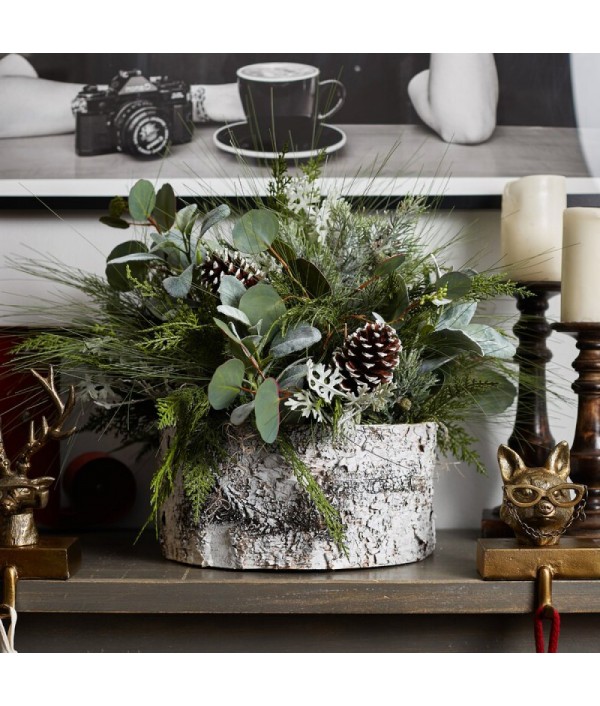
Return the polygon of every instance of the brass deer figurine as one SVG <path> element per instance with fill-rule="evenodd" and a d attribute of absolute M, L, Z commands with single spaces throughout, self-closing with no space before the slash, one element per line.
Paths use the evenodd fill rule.
<path fill-rule="evenodd" d="M 504 483 L 504 496 L 499 515 L 514 531 L 519 543 L 541 546 L 550 546 L 558 543 L 560 537 L 573 522 L 583 516 L 586 497 L 586 486 L 569 482 L 570 464 L 569 446 L 566 441 L 561 441 L 549 455 L 543 467 L 528 467 L 517 452 L 502 444 L 497 452 L 501 475 Z"/>
<path fill-rule="evenodd" d="M 51 427 L 43 416 L 40 431 L 36 434 L 34 421 L 30 422 L 29 439 L 11 465 L 5 449 L 0 428 L 0 547 L 30 546 L 38 543 L 38 534 L 33 515 L 33 510 L 45 507 L 49 498 L 49 488 L 55 479 L 47 476 L 33 479 L 27 478 L 31 467 L 31 457 L 51 439 L 62 440 L 72 435 L 76 431 L 75 427 L 65 430 L 63 426 L 75 406 L 75 391 L 71 385 L 66 403 L 62 402 L 55 387 L 53 367 L 50 366 L 48 379 L 43 377 L 35 371 L 30 370 L 56 406 L 59 416 Z"/>

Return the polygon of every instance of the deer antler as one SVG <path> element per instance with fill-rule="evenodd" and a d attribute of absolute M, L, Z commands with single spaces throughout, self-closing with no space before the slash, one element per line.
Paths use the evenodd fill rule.
<path fill-rule="evenodd" d="M 1 426 L 1 418 L 0 420 L 0 477 L 8 476 L 13 474 L 11 467 L 10 461 L 6 453 L 3 441 Z"/>
<path fill-rule="evenodd" d="M 30 425 L 29 439 L 16 458 L 15 466 L 19 474 L 27 475 L 31 465 L 31 457 L 46 444 L 49 439 L 60 440 L 69 437 L 76 431 L 76 427 L 66 430 L 62 429 L 75 404 L 75 394 L 74 387 L 70 385 L 67 401 L 63 404 L 55 387 L 53 366 L 50 366 L 48 380 L 33 370 L 30 371 L 37 379 L 54 403 L 59 412 L 59 417 L 51 428 L 43 415 L 41 422 L 41 436 L 36 436 L 33 420 Z"/>

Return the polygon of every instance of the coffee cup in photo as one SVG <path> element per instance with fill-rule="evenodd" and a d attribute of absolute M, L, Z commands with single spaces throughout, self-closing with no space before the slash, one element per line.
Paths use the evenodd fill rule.
<path fill-rule="evenodd" d="M 287 124 L 300 125 L 305 124 L 313 130 L 314 125 L 334 115 L 343 105 L 346 93 L 342 83 L 336 79 L 320 80 L 320 70 L 316 67 L 304 64 L 288 62 L 268 62 L 244 66 L 237 71 L 239 93 L 246 118 L 251 129 L 261 138 L 284 132 Z"/>

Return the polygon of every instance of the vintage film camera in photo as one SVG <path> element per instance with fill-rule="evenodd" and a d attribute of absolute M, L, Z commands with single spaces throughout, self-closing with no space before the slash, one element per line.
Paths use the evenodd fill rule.
<path fill-rule="evenodd" d="M 184 81 L 170 80 L 165 76 L 145 77 L 138 69 L 129 71 L 121 71 L 111 81 L 109 85 L 86 85 L 73 101 L 72 108 L 76 118 L 76 153 L 81 156 L 91 156 L 119 151 L 138 157 L 151 157 L 160 156 L 168 146 L 190 142 L 193 130 L 192 109 L 188 85 Z"/>

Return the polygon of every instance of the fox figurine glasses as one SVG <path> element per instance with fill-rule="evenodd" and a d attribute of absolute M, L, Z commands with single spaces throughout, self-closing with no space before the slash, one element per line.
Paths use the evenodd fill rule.
<path fill-rule="evenodd" d="M 512 485 L 504 485 L 504 491 L 510 502 L 517 507 L 526 508 L 535 506 L 544 498 L 550 502 L 554 507 L 566 508 L 575 506 L 583 499 L 586 492 L 586 487 L 578 484 L 564 483 L 548 490 L 535 486 L 526 484 Z"/>

